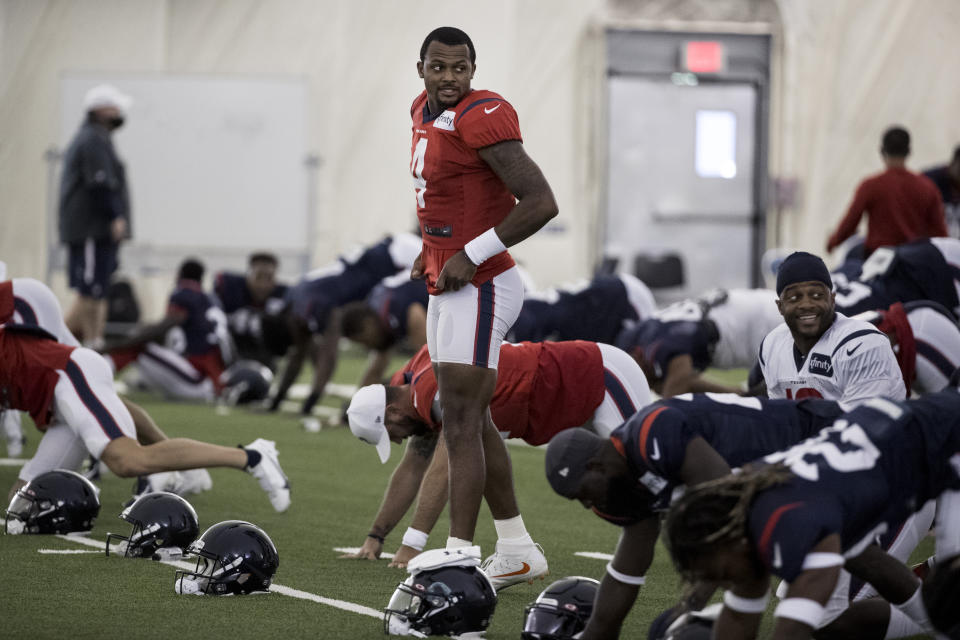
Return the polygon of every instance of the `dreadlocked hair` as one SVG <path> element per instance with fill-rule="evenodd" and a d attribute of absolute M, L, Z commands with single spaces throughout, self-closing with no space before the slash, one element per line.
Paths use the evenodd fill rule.
<path fill-rule="evenodd" d="M 728 476 L 701 484 L 689 489 L 683 497 L 671 507 L 665 522 L 665 543 L 670 552 L 677 570 L 682 574 L 688 574 L 693 558 L 730 546 L 746 536 L 748 510 L 756 494 L 765 489 L 784 482 L 793 475 L 785 466 L 777 464 L 763 467 L 757 470 Z"/>

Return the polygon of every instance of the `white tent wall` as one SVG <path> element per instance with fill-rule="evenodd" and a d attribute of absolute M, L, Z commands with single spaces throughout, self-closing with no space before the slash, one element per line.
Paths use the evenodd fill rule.
<path fill-rule="evenodd" d="M 881 168 L 876 150 L 881 132 L 890 123 L 904 123 L 914 135 L 914 169 L 944 161 L 960 138 L 958 83 L 950 61 L 956 59 L 960 4 L 955 0 L 697 0 L 676 1 L 578 0 L 490 0 L 484 3 L 452 0 L 442 4 L 367 0 L 0 0 L 0 254 L 12 274 L 42 276 L 45 270 L 47 190 L 43 152 L 60 139 L 60 79 L 63 73 L 90 71 L 300 76 L 308 87 L 307 149 L 322 157 L 313 243 L 316 264 L 324 264 L 351 245 L 372 243 L 384 233 L 411 228 L 415 216 L 409 178 L 409 103 L 422 86 L 413 68 L 422 39 L 432 27 L 450 23 L 468 31 L 478 48 L 478 68 L 474 86 L 499 91 L 518 108 L 528 151 L 545 171 L 562 210 L 549 230 L 522 244 L 516 252 L 542 286 L 586 276 L 596 259 L 598 217 L 602 211 L 605 140 L 605 72 L 602 35 L 606 26 L 699 30 L 756 30 L 759 20 L 774 36 L 769 174 L 799 179 L 800 199 L 768 225 L 768 242 L 819 250 L 862 176 Z M 161 300 L 170 278 L 147 286 Z M 125 157 L 131 175 L 138 171 L 135 158 Z M 242 224 L 271 224 L 267 213 L 262 220 L 243 220 Z M 55 284 L 63 294 L 62 273 Z"/>
<path fill-rule="evenodd" d="M 912 133 L 912 152 L 907 165 L 915 171 L 948 162 L 954 147 L 960 143 L 960 87 L 954 62 L 960 54 L 960 3 L 955 0 L 778 0 L 782 23 L 782 47 L 781 82 L 775 100 L 779 105 L 779 120 L 774 122 L 773 174 L 800 179 L 799 204 L 784 214 L 780 243 L 822 252 L 828 236 L 846 210 L 860 179 L 883 170 L 879 152 L 881 134 L 889 125 L 902 124 Z"/>

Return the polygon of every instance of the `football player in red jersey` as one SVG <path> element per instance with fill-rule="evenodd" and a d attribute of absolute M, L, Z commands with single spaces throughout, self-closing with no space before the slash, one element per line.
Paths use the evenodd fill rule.
<path fill-rule="evenodd" d="M 492 461 L 509 465 L 506 450 L 490 419 L 489 406 L 497 378 L 496 369 L 503 337 L 518 315 L 523 302 L 523 286 L 515 265 L 506 249 L 535 233 L 558 212 L 554 196 L 540 169 L 525 152 L 514 107 L 496 93 L 471 89 L 476 57 L 472 41 L 462 30 L 443 26 L 431 32 L 422 43 L 417 69 L 426 89 L 412 102 L 412 170 L 424 247 L 411 272 L 413 278 L 426 278 L 429 292 L 427 342 L 439 386 L 444 422 L 444 439 L 448 450 L 451 527 L 447 548 L 471 547 L 485 482 L 485 469 Z M 499 537 L 518 540 L 515 562 L 536 549 L 519 516 L 504 522 Z"/>
<path fill-rule="evenodd" d="M 503 343 L 498 378 L 490 409 L 496 428 L 492 437 L 519 438 L 534 446 L 549 442 L 558 432 L 588 424 L 604 437 L 651 400 L 644 373 L 629 354 L 609 345 L 585 341 Z M 382 504 L 361 550 L 349 557 L 376 559 L 380 554 L 384 540 L 407 511 L 419 491 L 417 511 L 391 566 L 405 566 L 423 547 L 447 500 L 448 464 L 444 443 L 437 440 L 446 423 L 440 415 L 436 381 L 426 348 L 421 349 L 391 380 L 391 386 L 371 385 L 357 390 L 346 413 L 355 436 L 376 447 L 382 463 L 388 460 L 391 442 L 411 438 L 403 458 L 392 476 Z M 514 566 L 511 544 L 500 532 L 504 520 L 520 516 L 512 481 L 512 470 L 508 467 L 488 466 L 485 493 L 498 533 L 497 551 L 482 567 L 497 590 L 541 575 L 548 568 L 542 556 L 526 557 Z"/>
<path fill-rule="evenodd" d="M 290 505 L 289 483 L 278 463 L 275 443 L 260 438 L 244 448 L 231 448 L 183 438 L 166 439 L 144 446 L 138 442 L 135 421 L 144 417 L 131 415 L 131 408 L 139 412 L 139 407 L 125 405 L 115 392 L 112 372 L 105 359 L 90 349 L 63 344 L 39 325 L 13 321 L 17 303 L 11 282 L 0 282 L 0 408 L 29 412 L 42 436 L 35 457 L 23 467 L 9 494 L 10 499 L 26 483 L 41 473 L 58 468 L 75 468 L 87 453 L 99 459 L 115 474 L 121 477 L 142 476 L 164 471 L 210 467 L 230 467 L 246 470 L 257 478 L 277 511 L 285 511 Z"/>

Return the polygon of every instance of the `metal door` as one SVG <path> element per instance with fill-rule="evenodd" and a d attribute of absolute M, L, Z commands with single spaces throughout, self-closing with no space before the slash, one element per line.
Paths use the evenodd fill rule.
<path fill-rule="evenodd" d="M 715 83 L 686 86 L 664 79 L 633 76 L 613 76 L 609 78 L 609 140 L 607 209 L 603 252 L 621 257 L 621 268 L 630 271 L 638 254 L 678 253 L 685 267 L 685 286 L 665 292 L 668 299 L 695 294 L 713 287 L 752 287 L 754 234 L 758 198 L 755 180 L 757 87 L 750 83 Z"/>

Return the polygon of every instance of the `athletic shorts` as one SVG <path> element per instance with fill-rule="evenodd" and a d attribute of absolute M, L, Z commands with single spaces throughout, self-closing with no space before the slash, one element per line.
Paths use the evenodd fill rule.
<path fill-rule="evenodd" d="M 80 295 L 96 299 L 103 299 L 106 295 L 111 276 L 116 271 L 118 264 L 118 244 L 108 239 L 88 239 L 84 242 L 69 244 L 69 286 L 77 291 Z"/>
<path fill-rule="evenodd" d="M 468 283 L 458 291 L 446 291 L 438 295 L 429 295 L 426 330 L 428 348 L 432 362 L 456 363 L 496 369 L 498 364 L 500 348 L 505 335 L 517 318 L 523 303 L 523 285 L 518 270 L 513 267 L 478 286 Z"/>
<path fill-rule="evenodd" d="M 607 438 L 613 430 L 622 424 L 635 413 L 652 401 L 647 380 L 641 368 L 629 354 L 611 345 L 597 343 L 603 360 L 605 393 L 603 400 L 594 413 L 593 420 L 594 429 L 602 437 Z"/>
<path fill-rule="evenodd" d="M 20 479 L 28 481 L 40 474 L 58 468 L 75 470 L 88 453 L 99 459 L 108 444 L 116 438 L 124 437 L 137 438 L 133 418 L 114 390 L 113 376 L 107 361 L 97 353 L 85 348 L 74 349 L 66 369 L 58 372 L 60 378 L 55 388 L 53 408 L 54 419 L 41 439 L 36 454 L 22 469 L 19 475 Z"/>

